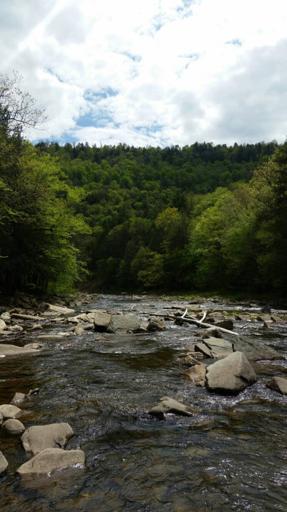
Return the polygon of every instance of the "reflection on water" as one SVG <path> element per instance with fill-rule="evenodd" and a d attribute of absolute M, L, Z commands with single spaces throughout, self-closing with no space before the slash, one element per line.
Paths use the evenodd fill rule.
<path fill-rule="evenodd" d="M 196 328 L 176 327 L 158 334 L 138 335 L 101 335 L 88 332 L 80 337 L 68 337 L 63 342 L 55 341 L 46 344 L 46 349 L 40 356 L 0 360 L 0 403 L 8 402 L 16 391 L 27 392 L 30 388 L 40 387 L 40 393 L 26 404 L 27 411 L 23 421 L 27 426 L 68 420 L 76 434 L 69 444 L 70 448 L 81 446 L 87 456 L 87 466 L 85 470 L 63 472 L 62 476 L 21 481 L 15 474 L 15 469 L 27 459 L 19 441 L 0 432 L 0 447 L 9 462 L 9 472 L 1 478 L 0 511 L 8 512 L 84 511 L 88 512 L 133 511 L 137 512 L 158 511 L 192 512 L 215 511 L 287 511 L 287 495 L 286 398 L 266 388 L 263 381 L 271 374 L 283 374 L 286 364 L 284 360 L 259 365 L 260 381 L 236 397 L 221 396 L 193 386 L 182 377 L 178 356 L 188 346 Z M 147 409 L 166 394 L 195 406 L 198 412 L 192 418 L 168 416 L 165 422 L 147 416 Z M 143 299 L 124 296 L 101 297 L 92 307 L 150 313 L 163 307 L 162 301 L 147 297 Z M 273 339 L 268 332 L 271 344 L 287 354 L 286 339 L 273 329 Z M 46 331 L 53 332 L 54 327 Z"/>

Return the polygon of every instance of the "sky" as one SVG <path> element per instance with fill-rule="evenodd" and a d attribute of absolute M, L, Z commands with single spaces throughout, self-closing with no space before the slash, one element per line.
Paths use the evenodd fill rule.
<path fill-rule="evenodd" d="M 287 0 L 0 0 L 0 73 L 10 76 L 14 70 L 22 75 L 21 87 L 29 92 L 46 111 L 47 122 L 26 134 L 32 140 L 56 140 L 60 142 L 86 142 L 97 145 L 125 143 L 136 146 L 151 146 L 186 145 L 202 141 L 228 144 L 276 140 L 282 143 L 287 134 Z"/>

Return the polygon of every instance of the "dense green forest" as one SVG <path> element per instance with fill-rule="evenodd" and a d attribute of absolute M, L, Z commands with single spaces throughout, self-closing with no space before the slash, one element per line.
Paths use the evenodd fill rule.
<path fill-rule="evenodd" d="M 10 81 L 6 90 L 0 89 L 0 285 L 2 292 L 11 293 L 16 291 L 65 293 L 79 286 L 95 290 L 166 290 L 173 291 L 216 290 L 278 293 L 283 294 L 287 286 L 287 144 L 265 143 L 228 146 L 209 143 L 196 143 L 186 147 L 137 148 L 124 145 L 96 147 L 85 144 L 29 143 L 23 136 L 23 126 L 36 122 L 38 111 L 30 109 L 28 118 L 14 119 L 16 100 L 8 94 L 15 85 Z M 27 103 L 31 107 L 31 99 L 26 97 Z"/>

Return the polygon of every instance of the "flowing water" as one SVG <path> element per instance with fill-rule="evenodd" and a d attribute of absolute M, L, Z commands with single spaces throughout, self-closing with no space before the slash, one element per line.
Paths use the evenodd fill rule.
<path fill-rule="evenodd" d="M 27 392 L 30 388 L 40 387 L 40 393 L 24 405 L 28 410 L 23 420 L 26 426 L 66 421 L 73 427 L 76 436 L 68 443 L 68 448 L 80 447 L 85 451 L 87 459 L 86 468 L 69 470 L 48 477 L 24 480 L 15 475 L 16 468 L 27 459 L 19 439 L 0 432 L 0 447 L 9 462 L 8 472 L 0 477 L 0 512 L 62 512 L 67 511 L 106 512 L 117 511 L 157 512 L 250 511 L 287 511 L 287 488 L 286 397 L 268 389 L 264 384 L 272 375 L 287 375 L 287 360 L 282 359 L 257 365 L 258 382 L 237 396 L 222 396 L 194 386 L 182 376 L 183 369 L 178 356 L 187 349 L 197 328 L 190 326 L 175 326 L 171 321 L 164 332 L 134 335 L 102 334 L 87 331 L 83 336 L 69 336 L 47 342 L 41 355 L 0 359 L 0 403 L 8 403 L 16 391 Z M 173 305 L 180 305 L 180 301 L 165 301 L 150 297 L 100 296 L 92 303 L 78 308 L 82 311 L 92 308 L 134 312 L 147 315 Z M 161 422 L 146 413 L 163 396 L 169 396 L 197 407 L 197 412 L 191 417 L 168 416 Z M 245 330 L 245 334 L 263 339 L 278 350 L 283 357 L 287 357 L 287 327 L 279 324 L 266 331 L 250 323 Z M 18 344 L 37 340 L 37 333 L 32 331 L 14 338 Z M 70 329 L 69 325 L 50 324 L 44 332 L 49 334 Z M 243 328 L 239 321 L 236 328 Z"/>

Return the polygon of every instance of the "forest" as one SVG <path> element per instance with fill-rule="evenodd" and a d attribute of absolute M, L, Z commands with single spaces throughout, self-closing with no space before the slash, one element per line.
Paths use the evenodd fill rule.
<path fill-rule="evenodd" d="M 233 291 L 285 294 L 287 286 L 287 143 L 236 144 L 232 146 L 197 143 L 182 147 L 131 147 L 123 144 L 115 146 L 91 146 L 82 143 L 61 145 L 55 141 L 33 144 L 25 139 L 23 128 L 36 123 L 39 112 L 32 106 L 28 95 L 23 116 L 18 117 L 19 96 L 23 101 L 23 93 L 16 91 L 14 81 L 2 81 L 0 96 L 0 290 L 7 295 L 20 291 L 38 294 L 65 294 L 77 289 L 131 291 Z"/>

